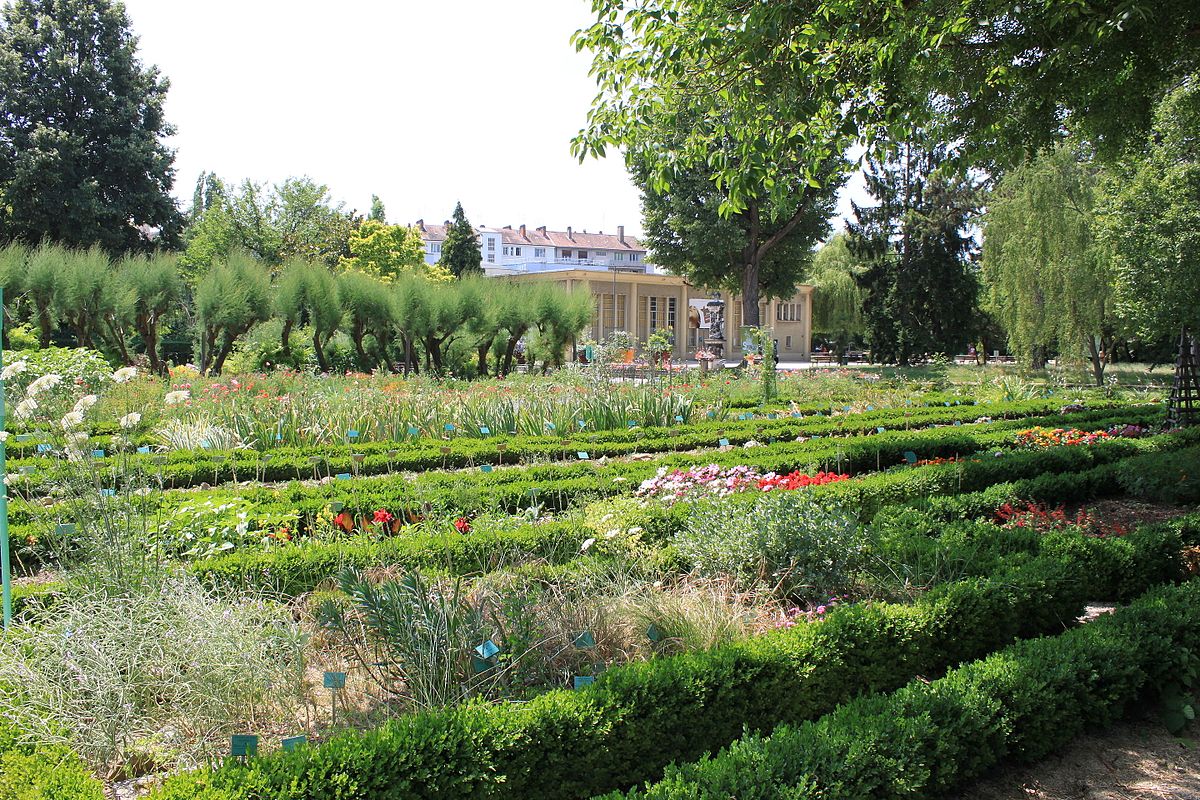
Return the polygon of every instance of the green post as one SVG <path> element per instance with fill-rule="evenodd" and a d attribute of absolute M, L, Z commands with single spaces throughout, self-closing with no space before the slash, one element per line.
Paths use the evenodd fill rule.
<path fill-rule="evenodd" d="M 7 484 L 0 484 L 0 581 L 2 585 L 3 624 L 5 632 L 10 628 L 12 619 L 12 585 L 8 523 Z M 3 381 L 0 381 L 0 432 L 5 429 L 5 398 Z M 2 336 L 3 326 L 3 287 L 0 287 L 0 372 L 3 368 Z M 6 445 L 0 435 L 0 482 L 6 478 L 5 453 Z"/>

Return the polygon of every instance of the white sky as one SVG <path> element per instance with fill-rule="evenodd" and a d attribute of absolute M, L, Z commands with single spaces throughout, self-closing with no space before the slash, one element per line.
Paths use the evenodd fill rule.
<path fill-rule="evenodd" d="M 306 175 L 329 186 L 333 198 L 366 214 L 373 192 L 383 199 L 390 222 L 443 221 L 459 199 L 473 225 L 521 225 L 613 232 L 620 223 L 635 236 L 641 232 L 640 201 L 618 155 L 579 163 L 570 155 L 569 140 L 582 127 L 596 88 L 588 76 L 589 58 L 569 45 L 570 34 L 591 22 L 589 0 L 237 0 L 125 0 L 143 63 L 154 64 L 171 82 L 165 113 L 178 132 L 169 143 L 177 149 L 175 194 L 187 208 L 198 173 L 209 169 L 235 185 L 245 178 L 273 184 L 293 175 Z"/>

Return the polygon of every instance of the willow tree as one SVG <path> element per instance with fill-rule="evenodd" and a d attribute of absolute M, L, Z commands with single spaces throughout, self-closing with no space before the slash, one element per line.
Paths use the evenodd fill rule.
<path fill-rule="evenodd" d="M 201 372 L 212 375 L 220 372 L 236 341 L 256 324 L 269 318 L 271 289 L 269 275 L 265 267 L 251 256 L 239 251 L 210 268 L 197 286 L 195 298 L 196 310 L 201 329 Z"/>
<path fill-rule="evenodd" d="M 160 331 L 164 322 L 179 306 L 182 290 L 182 285 L 175 256 L 162 253 L 147 257 L 128 257 L 121 263 L 117 282 L 124 290 L 134 328 L 142 341 L 151 372 L 166 375 L 166 366 L 159 354 Z"/>
<path fill-rule="evenodd" d="M 329 363 L 323 347 L 337 330 L 342 317 L 338 294 L 338 285 L 331 272 L 322 264 L 300 260 L 292 260 L 286 264 L 274 289 L 274 314 L 283 320 L 281 336 L 281 349 L 285 359 L 291 355 L 291 333 L 294 327 L 308 325 L 312 330 L 314 350 L 319 370 L 329 372 Z"/>
<path fill-rule="evenodd" d="M 846 234 L 840 232 L 815 253 L 809 283 L 813 284 L 813 331 L 832 337 L 837 347 L 839 359 L 844 363 L 846 351 L 852 338 L 865 332 L 862 313 L 864 294 L 856 279 L 859 264 L 848 247 Z"/>
<path fill-rule="evenodd" d="M 1097 171 L 1068 147 L 1062 146 L 1042 153 L 1006 174 L 990 199 L 985 217 L 982 269 L 987 309 L 1007 330 L 1009 347 L 1021 359 L 1040 369 L 1048 352 L 1056 351 L 1065 357 L 1088 355 L 1097 384 L 1102 385 L 1105 366 L 1104 351 L 1111 351 L 1110 264 L 1096 243 L 1094 209 Z"/>
<path fill-rule="evenodd" d="M 359 369 L 369 372 L 387 360 L 387 349 L 394 337 L 395 309 L 393 298 L 385 282 L 365 273 L 353 270 L 342 274 L 337 278 L 338 294 L 344 313 L 343 327 L 353 343 Z M 366 342 L 368 335 L 374 340 L 374 346 L 369 354 Z"/>
<path fill-rule="evenodd" d="M 1189 346 L 1195 358 L 1200 343 L 1200 151 L 1196 130 L 1200 127 L 1200 74 L 1195 74 L 1168 93 L 1156 109 L 1152 133 L 1139 152 L 1132 153 L 1106 184 L 1101 230 L 1102 238 L 1114 261 L 1116 304 L 1138 334 L 1146 338 L 1179 336 L 1181 359 Z M 1194 379 L 1178 374 L 1174 398 L 1182 392 L 1200 393 L 1200 386 L 1190 382 Z"/>
<path fill-rule="evenodd" d="M 25 266 L 25 270 L 20 282 L 21 290 L 30 298 L 39 333 L 39 346 L 43 348 L 48 347 L 57 324 L 55 301 L 60 288 L 59 278 L 64 272 L 68 251 L 60 245 L 44 243 L 31 252 Z"/>
<path fill-rule="evenodd" d="M 96 349 L 100 323 L 103 317 L 106 294 L 103 290 L 105 285 L 111 281 L 110 273 L 112 269 L 109 257 L 98 245 L 86 250 L 62 250 L 59 257 L 53 261 L 57 268 L 56 287 L 53 297 L 53 311 L 74 333 L 79 346 Z"/>

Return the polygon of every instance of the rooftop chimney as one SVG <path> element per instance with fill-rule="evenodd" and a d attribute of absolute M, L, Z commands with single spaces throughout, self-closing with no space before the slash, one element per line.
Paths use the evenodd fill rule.
<path fill-rule="evenodd" d="M 449 228 L 451 224 L 450 219 L 449 221 L 448 219 L 444 221 L 444 227 Z"/>
<path fill-rule="evenodd" d="M 620 244 L 626 244 L 625 239 L 624 226 L 620 224 L 617 229 L 618 231 L 618 237 Z"/>
<path fill-rule="evenodd" d="M 423 218 L 416 221 L 416 226 L 420 231 L 425 232 L 426 229 Z"/>
<path fill-rule="evenodd" d="M 536 228 L 535 230 L 540 233 L 545 237 L 547 233 L 547 226 L 543 225 Z"/>
<path fill-rule="evenodd" d="M 569 240 L 573 241 L 573 231 L 571 226 L 567 226 L 567 235 Z"/>
<path fill-rule="evenodd" d="M 519 228 L 519 232 L 522 239 L 528 239 L 526 231 L 526 224 L 521 224 Z"/>

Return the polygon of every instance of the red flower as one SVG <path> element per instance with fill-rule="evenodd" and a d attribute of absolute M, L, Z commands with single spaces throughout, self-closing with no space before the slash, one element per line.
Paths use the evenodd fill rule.
<path fill-rule="evenodd" d="M 374 523 L 379 524 L 388 524 L 394 519 L 393 515 L 388 511 L 384 509 L 380 509 L 374 512 L 373 519 Z"/>
<path fill-rule="evenodd" d="M 470 532 L 471 528 L 469 520 L 464 517 L 458 517 L 453 524 L 457 531 L 461 534 L 466 534 Z"/>
<path fill-rule="evenodd" d="M 340 527 L 347 532 L 352 532 L 354 527 L 353 517 L 348 513 L 343 511 L 334 517 L 334 524 Z"/>

